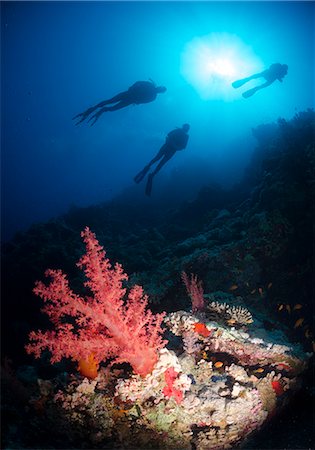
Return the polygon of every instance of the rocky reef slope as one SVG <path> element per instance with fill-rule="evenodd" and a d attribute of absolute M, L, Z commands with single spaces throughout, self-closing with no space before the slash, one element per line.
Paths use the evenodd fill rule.
<path fill-rule="evenodd" d="M 9 414 L 17 422 L 25 422 L 20 405 L 30 400 L 21 379 L 32 384 L 25 373 L 31 361 L 25 354 L 24 348 L 29 330 L 48 327 L 45 318 L 40 314 L 38 301 L 32 294 L 33 282 L 41 277 L 47 267 L 60 268 L 69 274 L 73 288 L 79 293 L 82 288 L 82 275 L 75 270 L 75 263 L 83 252 L 79 233 L 87 225 L 94 231 L 112 261 L 120 261 L 130 276 L 128 283 L 141 284 L 149 297 L 152 310 L 169 312 L 170 336 L 174 335 L 174 322 L 179 321 L 175 334 L 183 335 L 181 316 L 186 318 L 191 326 L 199 321 L 213 331 L 207 342 L 199 336 L 198 351 L 189 353 L 174 336 L 169 339 L 174 364 L 167 365 L 183 377 L 177 388 L 186 394 L 181 407 L 171 394 L 170 405 L 160 396 L 161 380 L 155 385 L 158 401 L 142 399 L 146 406 L 137 405 L 148 417 L 140 416 L 136 406 L 106 407 L 106 423 L 121 422 L 130 414 L 164 436 L 160 444 L 179 445 L 176 437 L 168 439 L 173 422 L 162 424 L 163 411 L 157 410 L 160 401 L 175 414 L 174 421 L 185 424 L 182 448 L 219 448 L 223 445 L 237 445 L 255 428 L 259 428 L 269 414 L 279 407 L 278 397 L 295 385 L 297 375 L 304 371 L 304 392 L 311 393 L 313 359 L 304 356 L 314 351 L 314 197 L 315 191 L 314 110 L 298 113 L 291 121 L 279 120 L 276 124 L 262 125 L 253 131 L 258 143 L 253 158 L 242 182 L 229 191 L 210 185 L 201 190 L 197 198 L 176 208 L 166 208 L 162 205 L 143 208 L 143 204 L 121 197 L 105 204 L 87 208 L 73 209 L 63 216 L 44 224 L 35 225 L 2 246 L 2 316 L 3 324 L 2 355 L 7 357 L 4 372 L 7 386 L 16 383 L 19 399 L 10 399 Z M 194 319 L 190 312 L 191 300 L 182 281 L 182 272 L 196 275 L 202 284 L 205 298 L 209 305 L 219 305 L 217 317 Z M 238 434 L 237 427 L 226 410 L 226 397 L 231 405 L 248 400 L 248 419 L 254 407 L 259 419 Z M 235 324 L 219 321 L 225 318 L 220 305 L 249 309 L 255 321 L 241 330 L 231 331 Z M 281 346 L 274 359 L 250 360 L 255 351 L 250 345 L 267 346 L 266 342 Z M 37 366 L 36 377 L 45 378 L 60 374 L 60 370 L 71 372 L 71 364 L 49 369 L 45 361 Z M 207 395 L 224 406 L 208 413 Z M 94 403 L 96 384 L 89 382 L 86 388 Z M 199 411 L 207 410 L 211 423 L 196 415 L 194 408 Z M 181 420 L 190 408 L 195 421 L 190 423 Z M 72 387 L 71 396 L 80 389 L 82 380 L 77 380 Z M 122 381 L 116 393 L 127 400 Z M 31 430 L 36 430 L 33 419 L 28 438 L 33 446 Z M 45 384 L 39 387 L 44 392 L 49 392 L 52 386 Z M 170 371 L 168 381 L 178 378 Z M 201 379 L 201 373 L 208 373 L 208 380 Z M 108 411 L 114 411 L 115 418 L 108 418 Z M 290 342 L 292 346 L 287 352 L 283 347 Z M 276 386 L 281 377 L 288 380 Z M 20 448 L 31 444 L 20 441 Z M 221 343 L 221 354 L 215 345 Z M 200 363 L 207 368 L 200 372 Z M 118 382 L 117 375 L 109 375 Z M 214 426 L 215 411 L 218 417 Z M 261 379 L 268 379 L 266 386 Z M 93 445 L 97 448 L 97 438 Z"/>

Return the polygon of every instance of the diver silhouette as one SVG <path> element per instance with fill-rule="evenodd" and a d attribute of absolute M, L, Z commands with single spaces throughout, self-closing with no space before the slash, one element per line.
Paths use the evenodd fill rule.
<path fill-rule="evenodd" d="M 163 93 L 166 91 L 166 87 L 162 86 L 156 86 L 154 82 L 150 79 L 150 81 L 138 81 L 128 88 L 128 90 L 120 93 L 110 99 L 102 101 L 96 105 L 89 108 L 85 111 L 73 117 L 73 120 L 80 118 L 80 120 L 75 124 L 77 125 L 84 121 L 85 119 L 93 125 L 103 113 L 118 110 L 133 104 L 139 104 L 153 102 L 156 98 L 158 93 Z M 91 117 L 91 114 L 98 109 L 100 109 L 94 114 Z M 115 104 L 112 106 L 106 106 L 104 105 Z"/>
<path fill-rule="evenodd" d="M 177 128 L 169 132 L 166 138 L 165 142 L 156 155 L 134 178 L 134 181 L 137 183 L 141 182 L 149 170 L 152 164 L 160 160 L 153 172 L 148 175 L 148 178 L 145 191 L 146 195 L 151 196 L 153 178 L 165 164 L 177 151 L 185 149 L 187 145 L 189 137 L 188 132 L 190 128 L 190 124 L 184 124 L 181 128 Z"/>
<path fill-rule="evenodd" d="M 259 73 L 254 74 L 251 76 L 236 81 L 231 84 L 235 89 L 240 87 L 249 81 L 259 78 L 265 78 L 266 82 L 258 86 L 244 92 L 242 95 L 245 99 L 255 94 L 259 90 L 267 87 L 273 83 L 274 81 L 278 80 L 282 83 L 284 76 L 287 74 L 288 68 L 287 64 L 274 63 L 267 69 Z"/>

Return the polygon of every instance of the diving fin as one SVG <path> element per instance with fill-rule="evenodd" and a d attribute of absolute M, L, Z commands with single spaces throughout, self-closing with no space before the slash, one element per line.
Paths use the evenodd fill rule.
<path fill-rule="evenodd" d="M 249 78 L 243 78 L 245 79 L 241 79 L 233 82 L 232 85 L 233 88 L 238 88 L 245 84 L 248 80 L 249 82 Z"/>
<path fill-rule="evenodd" d="M 257 90 L 256 88 L 252 88 L 252 89 L 246 91 L 241 95 L 245 98 L 252 97 L 250 96 L 254 95 Z"/>
<path fill-rule="evenodd" d="M 140 183 L 147 173 L 150 167 L 151 166 L 146 166 L 143 170 L 138 173 L 134 178 L 134 180 L 136 183 Z"/>
<path fill-rule="evenodd" d="M 146 186 L 145 193 L 147 196 L 151 196 L 152 187 L 153 179 L 153 174 L 149 174 Z"/>

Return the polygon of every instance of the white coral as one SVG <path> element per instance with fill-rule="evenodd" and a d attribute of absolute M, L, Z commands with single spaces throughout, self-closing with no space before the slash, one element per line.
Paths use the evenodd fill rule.
<path fill-rule="evenodd" d="M 178 312 L 173 312 L 167 315 L 164 319 L 164 321 L 169 328 L 175 335 L 180 336 L 184 333 L 192 330 L 194 324 L 198 322 L 198 319 L 192 314 L 185 311 L 176 311 Z"/>
<path fill-rule="evenodd" d="M 174 388 L 182 391 L 183 392 L 188 391 L 190 388 L 192 382 L 191 378 L 187 376 L 188 375 L 182 373 L 175 379 L 174 384 Z"/>
<path fill-rule="evenodd" d="M 174 352 L 167 349 L 168 348 L 164 348 L 159 351 L 159 359 L 155 366 L 154 370 L 144 378 L 139 375 L 133 375 L 128 379 L 121 379 L 117 382 L 115 395 L 120 397 L 123 400 L 138 401 L 143 402 L 152 396 L 159 398 L 164 397 L 161 393 L 162 388 L 165 384 L 164 372 L 171 367 L 178 373 L 182 372 L 181 366 L 177 357 Z M 191 379 L 187 375 L 181 374 L 176 381 L 178 384 L 178 388 L 184 391 L 189 389 L 191 383 Z"/>
<path fill-rule="evenodd" d="M 226 372 L 236 380 L 240 382 L 245 382 L 246 384 L 249 380 L 249 379 L 248 375 L 245 369 L 241 366 L 237 365 L 233 363 L 231 366 L 227 367 L 226 368 Z"/>
<path fill-rule="evenodd" d="M 207 309 L 210 316 L 224 321 L 230 325 L 246 325 L 252 323 L 253 319 L 251 314 L 246 308 L 239 306 L 230 305 L 226 303 L 221 303 L 217 301 L 213 301 L 208 304 Z"/>

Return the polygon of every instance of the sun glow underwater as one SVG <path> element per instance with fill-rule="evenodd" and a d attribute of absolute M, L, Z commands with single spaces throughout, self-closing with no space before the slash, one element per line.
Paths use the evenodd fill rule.
<path fill-rule="evenodd" d="M 245 44 L 238 36 L 225 33 L 211 33 L 209 35 L 195 38 L 187 44 L 182 53 L 181 58 L 181 73 L 188 83 L 192 85 L 202 99 L 207 100 L 217 100 L 232 101 L 241 97 L 239 92 L 232 88 L 231 83 L 236 80 L 250 75 L 263 69 L 263 63 L 255 54 L 251 47 Z"/>

